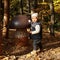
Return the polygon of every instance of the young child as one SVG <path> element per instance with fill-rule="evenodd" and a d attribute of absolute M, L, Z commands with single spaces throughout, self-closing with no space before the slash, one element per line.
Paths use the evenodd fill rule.
<path fill-rule="evenodd" d="M 31 21 L 32 19 L 31 25 L 31 29 L 29 30 L 28 28 L 27 30 L 30 34 L 31 32 L 31 38 L 33 41 L 33 52 L 32 50 L 31 54 L 35 54 L 39 46 L 40 50 L 42 50 L 42 46 L 41 41 L 42 35 L 40 34 L 42 34 L 40 22 L 38 22 L 38 13 L 33 13 L 31 16 Z"/>

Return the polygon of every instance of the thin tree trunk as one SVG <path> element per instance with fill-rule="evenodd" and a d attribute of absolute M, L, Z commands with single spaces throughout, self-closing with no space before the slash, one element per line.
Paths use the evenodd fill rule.
<path fill-rule="evenodd" d="M 1 46 L 2 42 L 2 25 L 1 27 L 2 23 L 1 24 L 2 20 L 1 22 L 2 19 L 2 12 L 1 14 L 2 10 L 2 0 L 0 0 L 0 54 L 2 54 L 2 44 Z"/>
<path fill-rule="evenodd" d="M 2 0 L 0 0 L 0 22 L 2 19 Z"/>
<path fill-rule="evenodd" d="M 54 36 L 54 9 L 53 0 L 50 2 L 50 7 L 51 15 L 51 19 L 50 30 L 50 35 Z"/>
<path fill-rule="evenodd" d="M 37 7 L 38 2 L 37 1 L 39 0 L 34 0 L 34 9 L 38 8 Z"/>
<path fill-rule="evenodd" d="M 23 14 L 23 0 L 21 0 L 20 4 L 21 6 L 21 14 Z"/>
<path fill-rule="evenodd" d="M 28 0 L 29 2 L 29 13 L 31 13 L 31 9 L 30 0 Z"/>
<path fill-rule="evenodd" d="M 3 37 L 8 37 L 8 29 L 6 27 L 8 23 L 9 19 L 9 0 L 4 0 L 4 13 L 3 24 L 3 29 L 2 33 Z"/>

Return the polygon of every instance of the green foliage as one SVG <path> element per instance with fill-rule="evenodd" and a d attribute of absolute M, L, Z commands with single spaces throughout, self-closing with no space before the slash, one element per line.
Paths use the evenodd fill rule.
<path fill-rule="evenodd" d="M 9 9 L 10 10 L 10 20 L 19 13 L 20 14 L 21 13 L 21 0 L 10 0 L 10 9 Z M 40 7 L 42 7 L 41 10 L 39 10 L 41 12 L 42 11 L 43 12 L 42 8 L 45 9 L 44 11 L 47 11 L 48 15 L 44 17 L 45 18 L 45 21 L 44 22 L 48 23 L 48 21 L 50 21 L 50 15 L 49 14 L 50 12 L 48 12 L 48 10 L 50 9 L 48 5 L 46 6 L 44 8 L 40 5 Z M 57 28 L 57 26 L 60 26 L 60 21 L 59 20 L 60 20 L 60 14 L 58 13 L 55 14 L 55 25 L 54 24 L 55 28 Z M 27 3 L 28 3 L 28 0 L 23 0 L 23 5 L 24 7 L 23 8 L 24 9 L 24 14 L 26 12 L 28 13 L 28 11 L 29 9 L 28 8 L 30 7 L 28 5 Z M 60 6 L 60 4 L 59 4 L 60 0 L 53 0 L 54 1 L 54 8 L 56 8 L 57 9 L 58 8 L 59 9 L 60 7 L 58 8 L 58 6 L 56 4 L 58 4 Z M 2 16 L 3 17 L 3 11 L 5 10 L 3 8 L 0 8 L 0 11 L 2 11 L 2 14 L 0 14 L 0 16 Z M 31 0 L 31 8 L 34 3 L 34 0 Z M 38 4 L 42 2 L 42 0 L 41 1 L 40 0 L 38 0 Z M 0 21 L 1 21 L 1 17 L 0 17 Z M 48 0 L 45 0 L 48 1 Z M 3 0 L 4 1 L 4 0 Z M 57 8 L 56 8 L 57 7 Z"/>
<path fill-rule="evenodd" d="M 18 12 L 19 14 L 19 9 L 20 5 L 19 0 L 10 0 L 10 18 L 14 17 Z"/>
<path fill-rule="evenodd" d="M 60 13 L 55 13 L 55 23 L 54 28 L 55 26 L 55 30 L 60 31 Z"/>
<path fill-rule="evenodd" d="M 20 14 L 21 14 L 21 0 L 10 0 L 10 18 L 13 18 L 15 15 Z M 25 13 L 26 11 L 29 12 L 27 11 L 28 9 L 27 5 L 28 6 L 27 4 L 27 0 L 22 0 L 23 2 L 23 8 Z"/>

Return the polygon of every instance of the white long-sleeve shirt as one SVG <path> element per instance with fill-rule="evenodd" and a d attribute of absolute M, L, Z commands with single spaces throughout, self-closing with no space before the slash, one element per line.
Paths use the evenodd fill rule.
<path fill-rule="evenodd" d="M 40 32 L 40 25 L 36 25 L 35 27 L 35 31 L 32 31 L 31 30 L 32 34 L 36 34 Z"/>

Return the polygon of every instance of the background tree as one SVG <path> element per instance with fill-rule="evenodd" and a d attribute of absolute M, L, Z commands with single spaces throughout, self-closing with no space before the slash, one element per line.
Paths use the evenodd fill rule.
<path fill-rule="evenodd" d="M 3 1 L 4 3 L 4 11 L 3 24 L 3 29 L 2 33 L 3 37 L 8 37 L 8 28 L 5 27 L 7 26 L 9 19 L 9 0 L 5 0 Z"/>
<path fill-rule="evenodd" d="M 1 18 L 0 21 L 0 53 L 1 51 L 1 45 L 2 37 L 1 26 Z M 2 0 L 0 0 L 0 17 L 2 17 L 2 13 L 1 15 L 2 10 L 1 6 L 2 4 Z"/>
<path fill-rule="evenodd" d="M 54 35 L 54 12 L 55 14 L 54 9 L 53 0 L 51 0 L 50 5 L 51 17 L 50 29 L 50 33 L 53 37 Z"/>
<path fill-rule="evenodd" d="M 10 13 L 10 19 L 9 20 L 12 20 L 13 17 L 16 16 L 18 13 L 21 14 L 21 8 L 22 8 L 20 3 L 21 3 L 21 0 L 9 0 L 10 3 L 10 9 L 8 9 Z M 29 8 L 32 9 L 33 6 L 35 5 L 34 3 L 36 3 L 36 1 L 37 1 L 37 4 L 36 5 L 38 4 L 41 4 L 43 0 L 38 0 L 38 1 L 37 0 L 33 0 L 33 1 L 32 0 L 22 0 L 23 1 L 23 12 L 24 14 L 30 14 Z M 42 5 L 39 6 L 39 11 L 41 12 L 41 11 L 43 11 L 43 10 L 45 11 L 48 12 L 47 18 L 50 12 L 49 8 L 47 7 L 47 9 L 45 7 L 43 8 Z M 56 6 L 57 1 L 58 1 L 58 4 L 60 0 L 57 0 L 57 1 L 56 0 L 53 0 L 54 1 L 54 9 L 56 9 L 57 6 Z M 45 0 L 49 4 L 50 2 L 48 2 L 49 0 Z M 30 2 L 30 7 L 27 7 L 29 5 L 29 2 Z M 59 22 L 57 23 L 58 25 L 60 24 Z M 56 13 L 58 12 L 55 10 Z M 60 18 L 58 17 L 58 18 Z M 46 23 L 47 24 L 47 22 Z M 3 0 L 4 1 L 4 0 Z M 51 1 L 51 0 L 50 0 Z M 59 9 L 58 9 L 59 10 Z M 3 24 L 4 24 L 4 23 Z M 58 23 L 59 23 L 59 24 Z"/>

